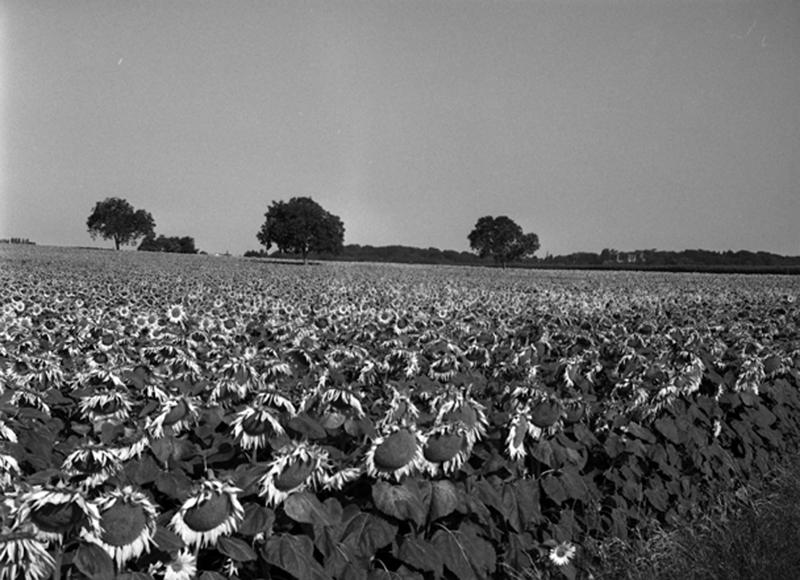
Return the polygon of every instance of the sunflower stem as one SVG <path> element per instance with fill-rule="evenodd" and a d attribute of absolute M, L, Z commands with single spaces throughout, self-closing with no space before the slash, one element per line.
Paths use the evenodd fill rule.
<path fill-rule="evenodd" d="M 52 576 L 53 580 L 61 580 L 62 549 L 57 549 L 54 554 L 54 568 Z"/>

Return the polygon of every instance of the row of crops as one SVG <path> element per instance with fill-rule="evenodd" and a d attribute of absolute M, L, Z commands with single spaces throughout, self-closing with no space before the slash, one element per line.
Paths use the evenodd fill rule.
<path fill-rule="evenodd" d="M 615 273 L 536 272 L 334 264 L 300 267 L 241 260 L 15 247 L 0 255 L 0 579 L 84 578 L 117 580 L 256 578 L 330 579 L 588 577 L 594 567 L 592 546 L 655 521 L 666 526 L 704 512 L 715 499 L 763 476 L 800 443 L 800 314 L 797 278 Z"/>

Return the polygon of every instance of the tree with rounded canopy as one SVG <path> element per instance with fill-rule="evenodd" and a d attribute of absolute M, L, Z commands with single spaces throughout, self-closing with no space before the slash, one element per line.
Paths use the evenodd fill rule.
<path fill-rule="evenodd" d="M 504 268 L 508 263 L 521 258 L 533 256 L 540 246 L 538 236 L 534 233 L 523 233 L 522 228 L 507 216 L 485 216 L 480 218 L 468 236 L 470 246 L 482 258 L 490 256 Z"/>
<path fill-rule="evenodd" d="M 342 220 L 324 209 L 309 197 L 293 197 L 288 202 L 278 201 L 272 203 L 265 215 L 266 219 L 256 237 L 269 250 L 274 243 L 281 252 L 300 254 L 305 263 L 310 252 L 338 253 L 342 250 L 345 230 Z"/>
<path fill-rule="evenodd" d="M 119 251 L 120 245 L 135 244 L 138 239 L 150 235 L 154 235 L 155 223 L 151 214 L 144 210 L 135 210 L 126 200 L 114 197 L 97 202 L 87 221 L 88 230 L 93 240 L 99 235 L 104 239 L 114 239 L 115 249 Z"/>

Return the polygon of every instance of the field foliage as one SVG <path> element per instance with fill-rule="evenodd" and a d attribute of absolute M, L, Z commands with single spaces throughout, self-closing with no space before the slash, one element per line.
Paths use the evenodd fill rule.
<path fill-rule="evenodd" d="M 236 578 L 363 579 L 584 578 L 599 564 L 604 543 L 655 524 L 661 527 L 704 513 L 716 500 L 757 480 L 800 443 L 800 314 L 797 278 L 595 272 L 501 271 L 496 269 L 333 264 L 302 267 L 209 257 L 13 248 L 0 255 L 0 578 Z"/>

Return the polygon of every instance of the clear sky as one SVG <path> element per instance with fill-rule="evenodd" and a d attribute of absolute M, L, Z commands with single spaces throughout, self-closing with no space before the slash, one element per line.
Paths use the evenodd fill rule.
<path fill-rule="evenodd" d="M 85 222 L 96 201 L 115 195 L 153 214 L 159 235 L 193 236 L 200 250 L 238 254 L 259 247 L 255 237 L 270 202 L 308 195 L 344 221 L 347 243 L 468 249 L 467 235 L 481 215 L 506 215 L 541 238 L 540 255 L 613 249 L 746 249 L 800 255 L 800 3 L 796 0 L 507 0 L 218 1 L 206 0 L 1 0 L 0 19 L 0 237 L 27 237 L 40 244 L 113 246 L 112 242 L 89 239 Z"/>

